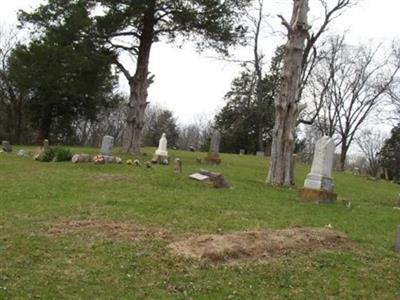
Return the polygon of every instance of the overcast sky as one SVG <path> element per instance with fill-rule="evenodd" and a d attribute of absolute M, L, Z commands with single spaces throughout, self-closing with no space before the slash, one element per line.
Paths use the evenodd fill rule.
<path fill-rule="evenodd" d="M 173 110 L 181 123 L 189 123 L 195 116 L 204 115 L 211 117 L 224 104 L 223 96 L 229 90 L 231 81 L 240 71 L 239 63 L 217 60 L 212 52 L 198 54 L 189 44 L 181 49 L 172 46 L 159 43 L 154 46 L 151 57 L 150 70 L 155 76 L 155 83 L 150 87 L 149 98 L 150 103 L 158 103 L 169 109 Z M 341 33 L 347 29 L 349 42 L 356 44 L 362 42 L 378 42 L 387 41 L 398 38 L 400 34 L 400 19 L 398 15 L 400 8 L 400 0 L 360 0 L 361 4 L 349 10 L 342 16 L 334 21 L 330 28 L 331 33 Z M 17 24 L 16 13 L 18 9 L 28 10 L 44 1 L 38 0 L 0 0 L 0 19 L 3 24 Z M 281 14 L 290 20 L 292 0 L 265 0 L 265 12 L 270 15 L 269 24 L 276 30 L 282 30 L 276 15 Z M 262 40 L 263 51 L 268 59 L 276 47 L 284 41 L 283 36 L 267 27 Z M 310 20 L 318 22 L 317 16 L 319 9 L 318 0 L 310 0 Z M 251 58 L 251 49 L 232 49 L 232 53 L 238 58 L 242 59 Z M 121 89 L 127 91 L 127 83 L 121 78 Z M 338 0 L 328 0 L 333 3 Z"/>

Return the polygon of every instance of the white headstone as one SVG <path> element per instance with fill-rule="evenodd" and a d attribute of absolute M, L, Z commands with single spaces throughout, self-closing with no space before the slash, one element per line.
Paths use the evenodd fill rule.
<path fill-rule="evenodd" d="M 204 175 L 199 173 L 196 173 L 189 175 L 189 178 L 194 180 L 201 181 L 205 181 L 209 179 L 209 176 Z"/>
<path fill-rule="evenodd" d="M 325 136 L 320 139 L 316 143 L 313 161 L 311 171 L 307 176 L 304 186 L 306 188 L 327 191 L 332 192 L 334 187 L 332 177 L 331 179 L 332 173 L 333 163 L 335 148 L 335 144 L 332 138 Z"/>
<path fill-rule="evenodd" d="M 111 136 L 104 136 L 102 140 L 102 144 L 100 152 L 103 155 L 107 156 L 111 156 L 112 154 L 112 150 L 114 143 L 114 138 Z"/>
<path fill-rule="evenodd" d="M 159 144 L 158 148 L 155 153 L 155 154 L 159 156 L 163 156 L 167 157 L 168 155 L 167 146 L 167 142 L 166 135 L 167 134 L 163 133 L 161 139 L 159 140 Z"/>

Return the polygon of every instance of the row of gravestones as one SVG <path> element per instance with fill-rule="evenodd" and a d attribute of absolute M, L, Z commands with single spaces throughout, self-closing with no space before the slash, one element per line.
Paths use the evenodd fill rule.
<path fill-rule="evenodd" d="M 304 188 L 299 191 L 300 197 L 306 200 L 315 201 L 322 203 L 328 203 L 335 202 L 337 198 L 337 194 L 334 191 L 334 186 L 332 178 L 332 172 L 335 148 L 334 140 L 328 137 L 327 137 L 323 137 L 316 143 L 311 172 L 308 174 L 304 184 Z M 206 161 L 213 164 L 218 164 L 222 161 L 219 156 L 219 150 L 221 138 L 219 131 L 215 130 L 212 135 L 210 149 Z M 159 145 L 153 156 L 152 163 L 168 164 L 168 154 L 166 133 L 164 133 L 159 141 Z M 112 158 L 112 150 L 114 145 L 114 138 L 111 136 L 104 136 L 102 142 L 100 152 L 103 158 Z M 7 141 L 2 141 L 2 148 L 4 152 L 12 152 L 12 145 Z M 113 158 L 109 160 L 114 162 Z"/>
<path fill-rule="evenodd" d="M 335 146 L 334 140 L 326 136 L 318 140 L 316 144 L 311 171 L 307 176 L 303 188 L 299 190 L 299 196 L 303 199 L 309 201 L 316 201 L 320 203 L 332 203 L 336 201 L 337 195 L 334 191 L 334 186 L 332 178 L 332 174 Z M 209 152 L 206 160 L 211 163 L 218 164 L 222 161 L 219 157 L 219 149 L 221 137 L 220 133 L 216 129 L 213 133 Z M 159 145 L 153 157 L 152 162 L 157 163 L 168 164 L 168 155 L 166 134 L 164 133 L 159 141 Z M 112 157 L 112 150 L 114 143 L 114 138 L 110 136 L 103 136 L 102 145 L 100 151 L 101 155 L 108 157 Z M 221 174 L 212 173 L 206 174 L 199 174 L 208 178 L 215 179 L 213 183 L 223 186 L 228 185 Z M 395 248 L 395 252 L 400 252 L 400 224 L 397 229 L 397 234 Z M 12 147 L 9 141 L 2 141 L 2 150 L 5 152 L 12 152 Z M 176 170 L 182 172 L 182 165 L 178 158 Z M 44 148 L 49 145 L 47 139 L 44 144 Z"/>

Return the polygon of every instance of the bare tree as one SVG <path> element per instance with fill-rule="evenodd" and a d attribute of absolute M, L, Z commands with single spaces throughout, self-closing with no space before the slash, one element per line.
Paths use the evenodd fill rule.
<path fill-rule="evenodd" d="M 190 150 L 190 149 L 199 150 L 204 150 L 203 148 L 206 144 L 211 135 L 213 126 L 210 120 L 204 115 L 197 115 L 190 124 L 185 125 L 181 125 L 179 129 L 179 137 L 177 142 L 177 146 L 181 149 Z"/>
<path fill-rule="evenodd" d="M 377 177 L 379 169 L 381 165 L 380 157 L 380 153 L 384 145 L 386 138 L 382 133 L 378 131 L 366 130 L 362 130 L 356 140 L 358 146 L 364 155 L 368 162 L 368 173 L 372 176 Z"/>
<path fill-rule="evenodd" d="M 1 108 L 0 112 L 3 121 L 1 125 L 6 132 L 7 138 L 11 140 L 15 143 L 21 143 L 21 139 L 23 127 L 23 108 L 25 99 L 22 93 L 17 89 L 10 77 L 9 70 L 9 60 L 13 49 L 17 46 L 18 42 L 17 32 L 15 28 L 4 26 L 0 27 L 0 104 Z"/>
<path fill-rule="evenodd" d="M 328 91 L 320 94 L 321 100 L 317 105 L 323 104 L 317 118 L 318 128 L 325 134 L 338 137 L 341 149 L 340 168 L 344 170 L 347 153 L 359 130 L 364 123 L 385 99 L 386 95 L 393 85 L 400 68 L 400 58 L 392 53 L 386 57 L 380 58 L 379 46 L 373 49 L 365 46 L 353 47 L 346 45 L 341 37 L 333 37 L 318 68 L 320 76 L 327 78 L 327 81 L 319 80 L 314 81 L 312 85 L 319 85 L 319 89 Z"/>
<path fill-rule="evenodd" d="M 114 137 L 116 144 L 121 145 L 122 143 L 122 135 L 125 123 L 127 112 L 126 104 L 128 100 L 120 95 L 114 95 L 116 103 L 110 108 L 100 111 L 97 115 L 96 120 L 93 121 L 89 120 L 81 120 L 74 125 L 76 143 L 83 146 L 92 146 L 96 147 L 99 146 L 104 135 L 109 135 Z"/>
<path fill-rule="evenodd" d="M 249 15 L 250 22 L 253 26 L 253 31 L 252 29 L 254 45 L 253 46 L 254 61 L 253 61 L 255 73 L 256 82 L 255 86 L 256 92 L 256 100 L 258 104 L 258 108 L 262 106 L 263 98 L 263 86 L 262 88 L 263 73 L 262 69 L 263 65 L 263 56 L 259 48 L 259 43 L 260 35 L 262 31 L 262 26 L 263 20 L 265 16 L 263 14 L 264 0 L 258 0 L 256 10 L 256 16 Z M 264 125 L 263 122 L 263 118 L 261 114 L 256 114 L 257 118 L 258 140 L 258 151 L 264 151 L 263 130 Z"/>
<path fill-rule="evenodd" d="M 320 1 L 324 9 L 324 15 L 322 24 L 311 34 L 307 16 L 308 10 L 308 0 L 294 0 L 292 18 L 289 24 L 283 16 L 279 16 L 288 32 L 288 41 L 286 45 L 286 51 L 282 75 L 281 90 L 275 101 L 275 125 L 273 135 L 273 141 L 271 153 L 271 159 L 267 182 L 274 185 L 282 185 L 289 186 L 294 184 L 294 162 L 293 158 L 295 135 L 295 129 L 298 123 L 299 111 L 298 103 L 300 102 L 303 88 L 313 70 L 315 64 L 316 50 L 316 46 L 317 42 L 326 30 L 331 21 L 340 15 L 343 9 L 351 5 L 355 1 L 347 0 L 335 0 L 333 6 L 327 5 L 333 1 L 321 0 Z"/>

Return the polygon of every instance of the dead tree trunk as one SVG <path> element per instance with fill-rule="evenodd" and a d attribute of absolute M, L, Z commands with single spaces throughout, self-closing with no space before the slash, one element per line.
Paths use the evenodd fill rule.
<path fill-rule="evenodd" d="M 282 22 L 288 31 L 288 41 L 286 45 L 284 62 L 280 90 L 278 96 L 275 100 L 275 124 L 273 132 L 273 140 L 271 152 L 271 158 L 267 183 L 275 185 L 282 185 L 289 186 L 294 184 L 294 162 L 293 157 L 295 141 L 295 130 L 298 114 L 298 107 L 297 102 L 299 94 L 299 88 L 302 71 L 302 62 L 306 39 L 308 35 L 308 24 L 307 20 L 308 6 L 308 0 L 294 0 L 293 13 L 290 24 L 281 16 Z"/>
<path fill-rule="evenodd" d="M 151 1 L 144 16 L 143 25 L 143 30 L 141 35 L 137 61 L 136 71 L 133 77 L 131 77 L 129 81 L 130 89 L 130 95 L 127 114 L 127 122 L 123 138 L 123 148 L 126 153 L 135 154 L 139 153 L 142 140 L 142 130 L 144 126 L 144 118 L 145 110 L 148 104 L 147 100 L 148 92 L 148 88 L 151 83 L 151 79 L 148 78 L 149 72 L 148 70 L 151 48 L 153 40 L 155 19 L 154 17 L 155 9 L 155 1 Z"/>

